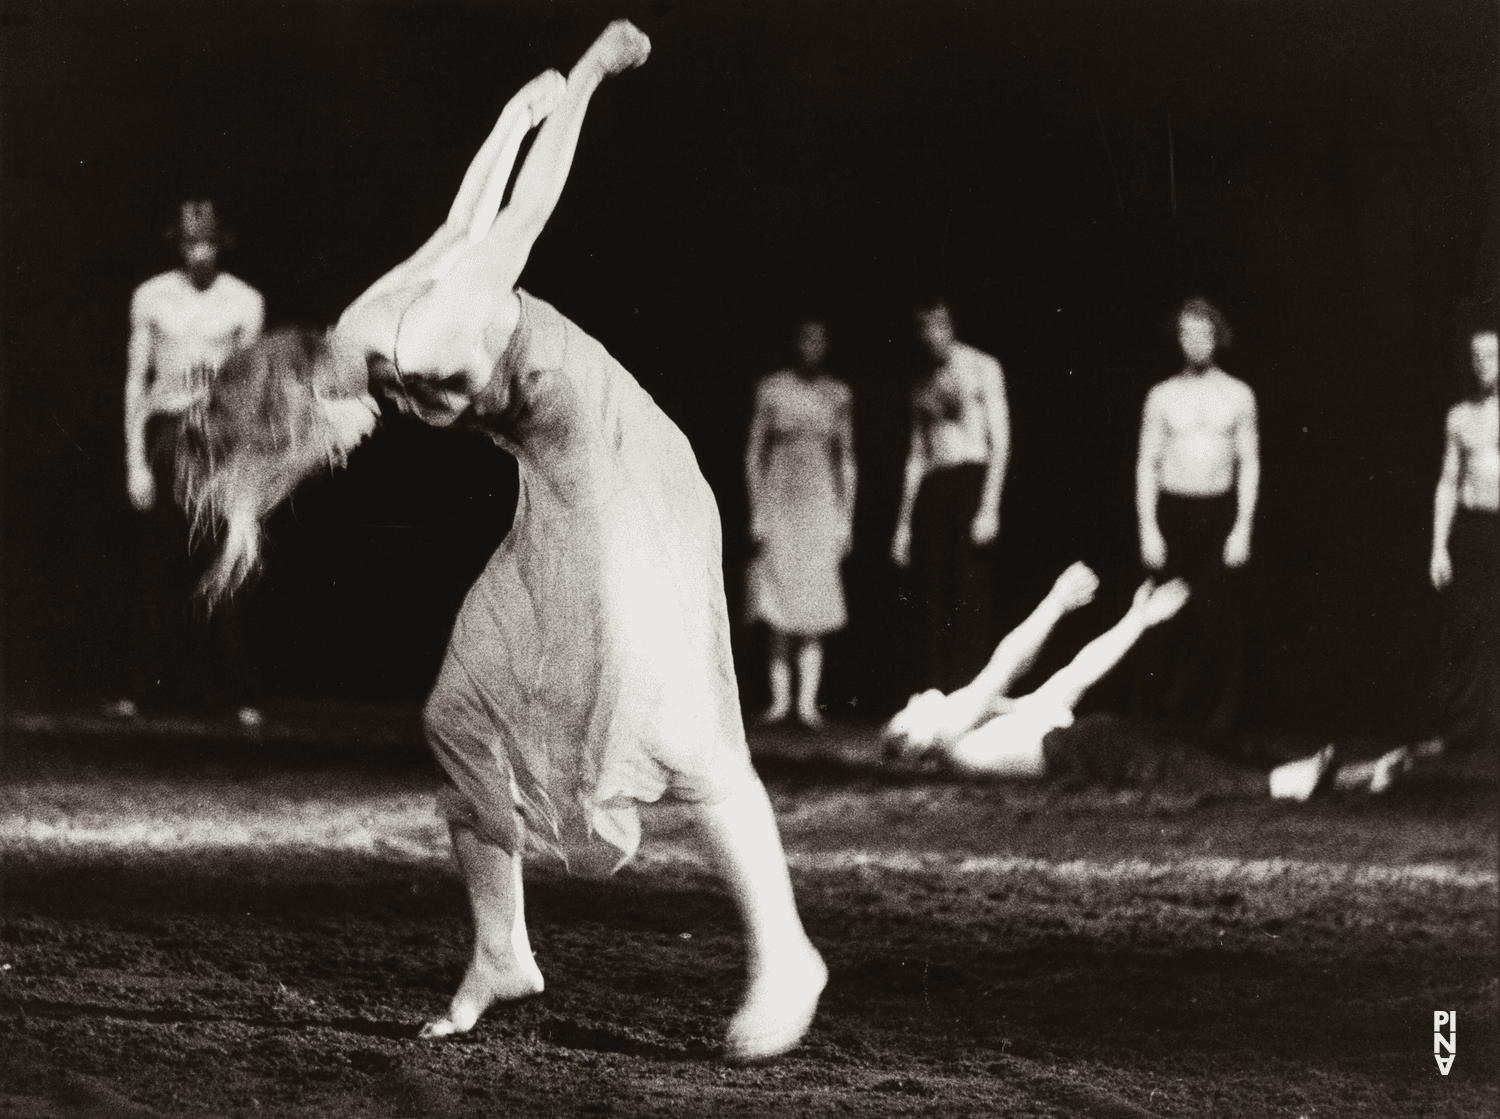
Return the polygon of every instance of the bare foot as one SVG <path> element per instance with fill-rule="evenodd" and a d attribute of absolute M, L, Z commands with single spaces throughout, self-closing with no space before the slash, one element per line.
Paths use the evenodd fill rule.
<path fill-rule="evenodd" d="M 751 982 L 741 1006 L 730 1023 L 726 1040 L 726 1059 L 734 1063 L 746 1063 L 769 1059 L 787 1052 L 798 1044 L 810 1026 L 827 979 L 827 969 L 819 953 L 805 940 L 803 948 L 789 959 L 778 958 L 774 967 Z"/>
<path fill-rule="evenodd" d="M 476 945 L 475 953 L 461 986 L 451 1002 L 447 1015 L 422 1027 L 418 1037 L 425 1039 L 439 1039 L 468 1032 L 483 1013 L 496 1002 L 513 1001 L 537 995 L 544 991 L 544 980 L 529 952 L 521 960 L 508 944 L 499 950 Z"/>
<path fill-rule="evenodd" d="M 1329 744 L 1313 756 L 1281 765 L 1272 770 L 1269 776 L 1270 794 L 1273 798 L 1294 800 L 1300 802 L 1306 802 L 1318 788 L 1333 763 L 1334 748 Z"/>
<path fill-rule="evenodd" d="M 816 708 L 799 705 L 797 712 L 797 720 L 804 728 L 815 730 L 823 728 L 824 721 L 820 713 Z"/>
<path fill-rule="evenodd" d="M 613 21 L 591 46 L 586 57 L 590 58 L 607 74 L 615 74 L 643 64 L 647 59 L 651 50 L 649 38 L 627 19 Z"/>
<path fill-rule="evenodd" d="M 1058 596 L 1060 605 L 1065 612 L 1080 608 L 1092 602 L 1099 586 L 1099 578 L 1085 563 L 1075 562 L 1059 576 L 1054 585 L 1053 593 Z"/>
<path fill-rule="evenodd" d="M 1388 791 L 1399 778 L 1411 769 L 1412 763 L 1412 753 L 1407 747 L 1401 747 L 1390 751 L 1375 760 L 1368 788 L 1370 794 L 1380 794 Z"/>

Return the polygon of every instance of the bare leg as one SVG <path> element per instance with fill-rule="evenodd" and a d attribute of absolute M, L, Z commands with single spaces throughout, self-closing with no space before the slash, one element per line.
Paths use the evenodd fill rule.
<path fill-rule="evenodd" d="M 799 692 L 798 697 L 798 719 L 805 727 L 818 728 L 824 724 L 818 707 L 817 698 L 820 685 L 823 661 L 822 643 L 816 639 L 807 639 L 803 644 L 798 655 Z"/>
<path fill-rule="evenodd" d="M 699 805 L 696 814 L 701 834 L 738 907 L 747 935 L 747 990 L 727 1032 L 727 1054 L 732 1061 L 752 1061 L 776 1056 L 794 1047 L 808 1030 L 828 974 L 821 957 L 808 939 L 799 918 L 771 805 L 758 779 L 716 805 Z"/>
<path fill-rule="evenodd" d="M 1070 664 L 1052 676 L 1035 694 L 1044 697 L 1047 704 L 1073 709 L 1088 690 L 1114 668 L 1147 629 L 1175 615 L 1187 601 L 1187 586 L 1180 580 L 1173 581 L 1153 589 L 1148 582 L 1140 588 L 1129 611 L 1114 627 L 1084 647 Z"/>
<path fill-rule="evenodd" d="M 484 841 L 470 828 L 451 827 L 452 844 L 466 881 L 474 923 L 475 943 L 471 963 L 445 1017 L 423 1026 L 420 1037 L 432 1039 L 468 1032 L 486 1009 L 497 1001 L 513 1000 L 541 993 L 545 984 L 533 958 L 525 926 L 522 893 L 521 856 Z"/>
<path fill-rule="evenodd" d="M 1334 748 L 1330 745 L 1325 747 L 1315 755 L 1278 766 L 1268 775 L 1270 796 L 1277 799 L 1289 799 L 1301 802 L 1308 800 L 1317 789 L 1333 762 Z"/>
<path fill-rule="evenodd" d="M 792 703 L 792 672 L 790 660 L 790 641 L 787 635 L 773 629 L 770 633 L 769 644 L 769 681 L 771 693 L 771 705 L 760 719 L 765 724 L 775 723 L 785 719 L 790 712 Z"/>
<path fill-rule="evenodd" d="M 1334 788 L 1346 791 L 1367 791 L 1373 794 L 1379 794 L 1388 791 L 1399 777 L 1412 767 L 1413 749 L 1406 747 L 1398 747 L 1372 760 L 1339 767 L 1334 776 Z"/>

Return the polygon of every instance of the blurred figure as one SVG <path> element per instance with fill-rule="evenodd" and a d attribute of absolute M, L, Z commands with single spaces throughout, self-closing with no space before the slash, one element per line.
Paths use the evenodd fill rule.
<path fill-rule="evenodd" d="M 1136 474 L 1140 552 L 1145 569 L 1161 580 L 1182 578 L 1192 591 L 1192 600 L 1178 620 L 1143 642 L 1138 665 L 1136 713 L 1182 723 L 1198 731 L 1221 734 L 1232 728 L 1239 700 L 1243 620 L 1239 571 L 1249 560 L 1260 473 L 1256 399 L 1251 389 L 1216 366 L 1214 355 L 1232 341 L 1228 323 L 1214 305 L 1199 297 L 1184 302 L 1177 319 L 1178 340 L 1186 363 L 1183 371 L 1152 388 L 1145 401 Z"/>
<path fill-rule="evenodd" d="M 1009 457 L 1010 427 L 1003 372 L 997 359 L 957 340 L 947 302 L 933 299 L 917 307 L 915 320 L 932 367 L 912 395 L 910 436 L 901 504 L 890 554 L 898 567 L 911 569 L 918 624 L 917 651 L 921 686 L 952 689 L 970 678 L 983 665 L 992 640 L 993 544 L 999 531 L 1001 498 Z"/>
<path fill-rule="evenodd" d="M 745 463 L 751 518 L 750 534 L 760 549 L 749 570 L 749 617 L 769 627 L 771 704 L 763 719 L 769 723 L 785 719 L 792 710 L 792 654 L 795 646 L 798 681 L 796 716 L 808 728 L 822 725 L 817 700 L 823 661 L 822 637 L 843 628 L 847 618 L 839 566 L 851 549 L 857 471 L 853 451 L 852 395 L 847 385 L 826 373 L 827 329 L 821 321 L 807 321 L 798 330 L 796 367 L 768 375 L 758 386 Z"/>
<path fill-rule="evenodd" d="M 1333 769 L 1333 746 L 1266 772 L 1230 764 L 1188 743 L 1112 716 L 1090 715 L 1075 724 L 1073 710 L 1087 691 L 1114 667 L 1146 632 L 1176 616 L 1191 598 L 1183 580 L 1141 585 L 1128 612 L 1115 626 L 1085 646 L 1071 662 L 1030 695 L 1013 700 L 1006 693 L 1031 668 L 1050 633 L 1065 614 L 1092 601 L 1099 581 L 1089 568 L 1078 562 L 1064 572 L 1032 615 L 1000 643 L 988 665 L 970 684 L 947 695 L 933 689 L 916 696 L 884 729 L 888 757 L 910 760 L 933 758 L 961 774 L 1018 779 L 1057 779 L 1153 787 L 1178 786 L 1204 795 L 1279 798 L 1305 801 L 1325 785 L 1383 793 L 1413 764 L 1410 750 L 1399 747 L 1370 762 Z"/>
<path fill-rule="evenodd" d="M 1445 600 L 1442 651 L 1443 746 L 1465 749 L 1496 743 L 1500 719 L 1500 425 L 1497 421 L 1497 377 L 1500 373 L 1496 330 L 1484 329 L 1470 335 L 1470 356 L 1475 379 L 1474 396 L 1455 405 L 1447 415 L 1443 470 L 1435 494 L 1430 580 Z"/>
<path fill-rule="evenodd" d="M 184 201 L 168 236 L 180 254 L 181 266 L 142 283 L 133 294 L 125 401 L 126 470 L 129 499 L 140 516 L 139 596 L 133 646 L 132 696 L 114 705 L 113 712 L 130 717 L 142 706 L 197 702 L 236 708 L 241 724 L 258 726 L 262 717 L 253 703 L 255 684 L 245 654 L 240 621 L 233 607 L 218 612 L 210 623 L 194 617 L 191 594 L 196 578 L 186 517 L 173 501 L 173 469 L 167 439 L 174 418 L 192 403 L 195 380 L 217 369 L 233 352 L 258 340 L 264 325 L 264 300 L 255 289 L 219 269 L 219 255 L 227 240 L 211 201 Z"/>

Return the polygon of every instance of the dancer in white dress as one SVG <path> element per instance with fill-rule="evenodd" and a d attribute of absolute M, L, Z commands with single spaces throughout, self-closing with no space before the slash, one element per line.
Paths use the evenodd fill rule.
<path fill-rule="evenodd" d="M 798 367 L 770 374 L 758 387 L 745 464 L 751 512 L 751 535 L 760 550 L 749 568 L 749 618 L 764 623 L 770 631 L 771 706 L 763 718 L 767 723 L 782 720 L 792 711 L 792 650 L 795 645 L 798 675 L 797 718 L 809 728 L 822 725 L 817 699 L 823 663 L 823 637 L 844 627 L 847 618 L 839 565 L 850 554 L 857 473 L 853 449 L 852 396 L 847 385 L 823 371 L 828 336 L 823 323 L 809 320 L 798 331 Z"/>
<path fill-rule="evenodd" d="M 208 592 L 226 592 L 254 565 L 261 519 L 327 457 L 337 461 L 375 426 L 374 389 L 433 425 L 460 424 L 486 432 L 518 458 L 521 487 L 513 528 L 465 601 L 425 717 L 428 737 L 449 781 L 440 798 L 469 890 L 476 935 L 473 959 L 447 1014 L 424 1028 L 428 1038 L 465 1032 L 493 1002 L 533 995 L 543 988 L 523 923 L 521 861 L 528 842 L 581 862 L 624 863 L 640 841 L 636 804 L 668 794 L 692 804 L 701 833 L 738 905 L 748 938 L 748 988 L 728 1031 L 728 1055 L 741 1061 L 765 1058 L 794 1047 L 810 1024 L 827 972 L 800 924 L 770 803 L 748 760 L 729 645 L 717 509 L 685 438 L 603 347 L 545 303 L 514 288 L 521 270 L 565 183 L 589 99 L 602 78 L 645 62 L 650 43 L 623 20 L 605 30 L 567 77 L 544 73 L 513 98 L 471 166 L 444 225 L 424 247 L 355 301 L 329 336 L 276 336 L 231 363 L 183 427 L 182 496 L 204 518 L 225 524 L 226 549 Z M 545 120 L 506 205 L 499 208 L 514 160 L 528 129 Z"/>

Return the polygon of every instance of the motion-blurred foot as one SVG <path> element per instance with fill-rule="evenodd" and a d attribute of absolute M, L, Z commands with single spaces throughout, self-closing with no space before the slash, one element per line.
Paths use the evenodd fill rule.
<path fill-rule="evenodd" d="M 726 1059 L 733 1063 L 750 1063 L 779 1056 L 797 1045 L 810 1027 L 822 991 L 827 982 L 827 969 L 819 953 L 807 942 L 803 948 L 787 957 L 779 957 L 774 967 L 751 982 L 742 1005 L 731 1021 L 726 1038 Z"/>
<path fill-rule="evenodd" d="M 126 720 L 132 720 L 139 717 L 139 709 L 136 703 L 128 698 L 123 698 L 104 706 L 104 712 L 108 717 Z"/>
<path fill-rule="evenodd" d="M 1389 790 L 1400 778 L 1410 771 L 1412 764 L 1412 753 L 1407 747 L 1401 747 L 1388 752 L 1376 760 L 1368 788 L 1371 794 L 1381 794 Z"/>
<path fill-rule="evenodd" d="M 1333 764 L 1334 746 L 1328 745 L 1313 756 L 1281 765 L 1272 770 L 1269 777 L 1270 793 L 1273 798 L 1304 802 L 1311 798 L 1327 776 Z"/>
<path fill-rule="evenodd" d="M 237 720 L 241 727 L 248 729 L 258 729 L 264 724 L 264 718 L 262 713 L 258 708 L 246 705 L 239 708 L 237 712 Z"/>

